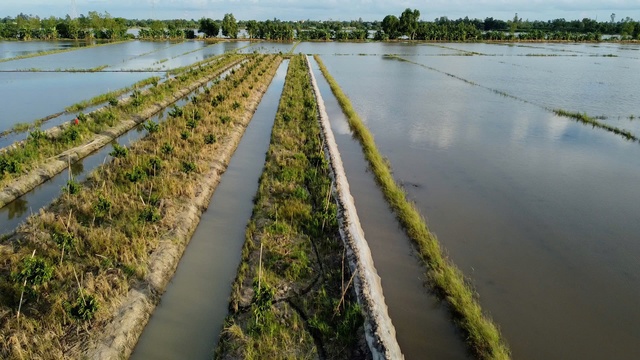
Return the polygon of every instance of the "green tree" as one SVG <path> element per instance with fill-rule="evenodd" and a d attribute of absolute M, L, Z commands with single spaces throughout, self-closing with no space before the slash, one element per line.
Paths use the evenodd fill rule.
<path fill-rule="evenodd" d="M 217 37 L 220 29 L 218 23 L 209 18 L 201 18 L 200 23 L 198 31 L 205 34 L 207 38 L 208 37 Z"/>
<path fill-rule="evenodd" d="M 389 39 L 396 39 L 399 35 L 399 30 L 400 22 L 398 18 L 394 15 L 387 15 L 383 20 L 381 25 L 382 29 Z"/>
<path fill-rule="evenodd" d="M 255 38 L 257 37 L 259 30 L 259 26 L 256 20 L 249 20 L 246 24 L 246 30 L 248 34 L 250 39 Z"/>
<path fill-rule="evenodd" d="M 228 13 L 230 14 L 225 14 L 225 15 L 222 22 L 222 32 L 224 36 L 227 36 L 231 38 L 237 38 L 238 32 L 238 25 L 236 20 L 233 15 L 234 14 Z"/>
<path fill-rule="evenodd" d="M 420 12 L 416 9 L 412 10 L 408 7 L 401 15 L 399 20 L 400 24 L 400 28 L 403 34 L 408 36 L 412 41 L 415 37 L 418 27 L 418 20 L 420 16 Z"/>

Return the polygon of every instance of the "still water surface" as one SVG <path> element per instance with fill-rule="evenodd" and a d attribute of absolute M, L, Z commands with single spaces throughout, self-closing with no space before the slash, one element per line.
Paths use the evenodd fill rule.
<path fill-rule="evenodd" d="M 323 56 L 324 61 L 374 135 L 382 154 L 390 160 L 396 180 L 404 183 L 410 198 L 415 201 L 453 260 L 473 281 L 483 306 L 499 324 L 516 358 L 530 359 L 551 358 L 640 358 L 640 309 L 637 304 L 640 297 L 640 241 L 640 190 L 637 185 L 640 174 L 640 145 L 626 141 L 612 134 L 559 117 L 539 106 L 504 97 L 487 90 L 412 64 L 378 57 L 346 56 Z M 447 70 L 459 76 L 486 71 L 478 64 L 475 57 L 454 58 L 459 66 L 451 65 Z M 525 97 L 534 92 L 524 81 L 518 94 Z M 421 62 L 442 66 L 443 58 L 423 58 Z M 563 88 L 565 83 L 549 82 L 546 86 Z M 496 70 L 492 82 L 504 75 Z M 513 83 L 497 84 L 514 89 Z M 596 105 L 607 110 L 606 102 Z"/>

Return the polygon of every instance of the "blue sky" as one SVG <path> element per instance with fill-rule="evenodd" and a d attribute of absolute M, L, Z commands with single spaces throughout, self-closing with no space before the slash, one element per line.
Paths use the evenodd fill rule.
<path fill-rule="evenodd" d="M 532 20 L 548 20 L 558 18 L 564 18 L 568 20 L 587 18 L 609 21 L 611 13 L 616 13 L 616 21 L 628 17 L 640 21 L 640 0 L 442 0 L 417 1 L 413 0 L 392 1 L 376 0 L 75 0 L 77 14 L 85 14 L 89 11 L 109 12 L 112 16 L 130 18 L 153 18 L 164 19 L 177 18 L 198 19 L 204 16 L 220 20 L 226 13 L 233 13 L 238 20 L 252 19 L 263 20 L 276 18 L 284 20 L 349 20 L 361 18 L 365 20 L 381 20 L 386 14 L 394 14 L 398 16 L 406 8 L 419 9 L 423 20 L 432 20 L 443 15 L 453 19 L 466 16 L 483 19 L 489 16 L 504 20 L 511 19 L 516 12 L 520 18 Z M 0 0 L 4 3 L 0 11 L 0 17 L 13 16 L 21 12 L 41 16 L 64 16 L 72 11 L 72 0 Z"/>

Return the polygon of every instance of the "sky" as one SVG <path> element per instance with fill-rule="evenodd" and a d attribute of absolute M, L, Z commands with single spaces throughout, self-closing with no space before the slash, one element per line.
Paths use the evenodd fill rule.
<path fill-rule="evenodd" d="M 220 19 L 227 13 L 233 13 L 235 18 L 239 20 L 255 19 L 262 20 L 277 18 L 283 20 L 356 20 L 361 18 L 365 21 L 381 20 L 388 14 L 399 16 L 405 8 L 418 9 L 421 14 L 420 19 L 431 21 L 442 16 L 454 19 L 465 17 L 482 19 L 489 17 L 505 20 L 512 19 L 517 12 L 519 18 L 531 20 L 549 20 L 559 18 L 570 20 L 588 18 L 604 21 L 609 21 L 613 12 L 616 21 L 629 17 L 640 21 L 640 0 L 429 0 L 425 1 L 409 0 L 394 1 L 376 0 L 75 0 L 76 14 L 86 14 L 90 11 L 107 12 L 115 17 L 147 19 L 173 19 L 177 18 L 198 19 L 205 17 Z M 0 0 L 4 4 L 0 8 L 0 17 L 13 16 L 22 13 L 36 15 L 41 17 L 73 15 L 73 0 Z"/>

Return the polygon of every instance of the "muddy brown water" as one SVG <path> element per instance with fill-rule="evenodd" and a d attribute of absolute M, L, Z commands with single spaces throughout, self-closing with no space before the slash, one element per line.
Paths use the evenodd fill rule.
<path fill-rule="evenodd" d="M 208 209 L 203 214 L 200 222 L 178 266 L 177 270 L 143 332 L 130 359 L 210 359 L 217 344 L 223 321 L 227 314 L 228 302 L 245 238 L 245 229 L 253 208 L 253 198 L 256 192 L 270 138 L 272 128 L 284 84 L 288 61 L 283 61 L 243 136 L 212 198 Z"/>
<path fill-rule="evenodd" d="M 346 119 L 326 80 L 317 67 L 317 63 L 313 59 L 312 64 L 338 146 L 363 230 L 371 251 L 375 266 L 381 279 L 386 304 L 397 334 L 397 340 L 406 359 L 420 359 L 424 358 L 443 359 L 464 359 L 469 357 L 464 344 L 453 325 L 444 306 L 424 285 L 424 270 L 414 252 L 410 241 L 400 228 L 373 176 L 369 171 L 359 142 L 353 138 Z"/>

